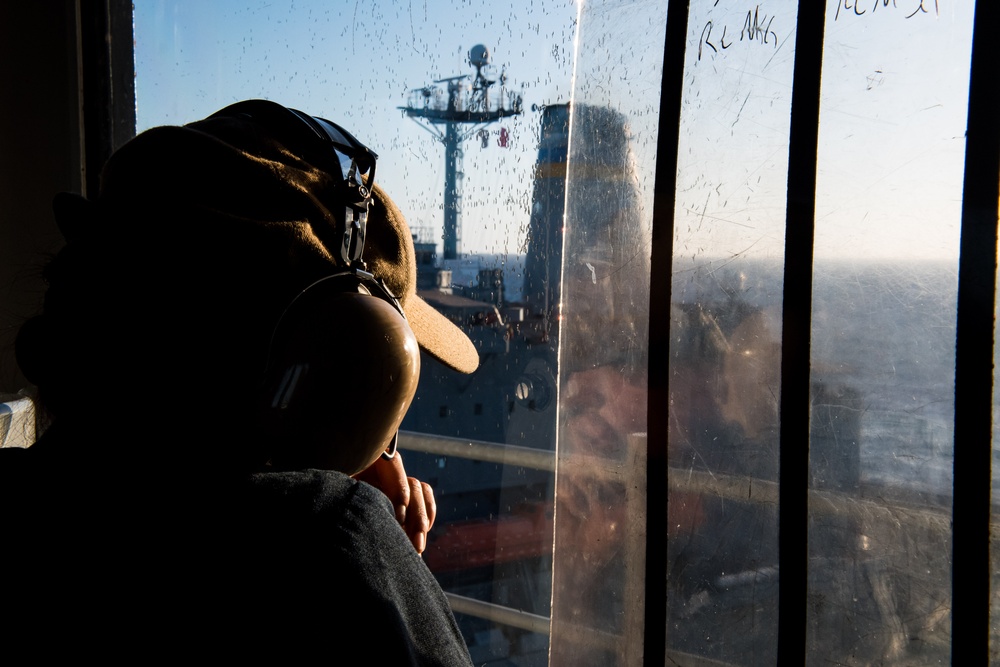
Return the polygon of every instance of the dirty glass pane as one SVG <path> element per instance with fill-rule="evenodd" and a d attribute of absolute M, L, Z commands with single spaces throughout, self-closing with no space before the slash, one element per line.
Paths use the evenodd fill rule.
<path fill-rule="evenodd" d="M 996 364 L 1000 350 L 1000 342 L 996 328 L 997 317 L 1000 313 L 1000 290 L 997 290 L 995 298 L 994 321 L 994 370 L 993 393 L 993 429 L 991 446 L 993 455 L 991 495 L 990 556 L 990 570 L 992 574 L 990 582 L 990 644 L 989 653 L 991 664 L 1000 664 L 1000 451 L 997 446 L 1000 441 L 1000 389 L 1000 373 Z"/>
<path fill-rule="evenodd" d="M 551 649 L 551 665 L 640 665 L 642 648 L 645 465 L 647 327 L 651 213 L 660 82 L 666 9 L 665 3 L 607 1 L 582 4 L 576 84 L 571 108 L 549 111 L 569 137 L 561 310 L 557 321 L 560 338 L 559 433 Z"/>
<path fill-rule="evenodd" d="M 776 660 L 778 571 L 777 542 L 778 403 L 780 392 L 782 275 L 789 130 L 797 3 L 789 1 L 751 7 L 706 0 L 691 2 L 681 119 L 675 232 L 670 376 L 669 505 L 670 513 L 668 643 L 679 661 L 692 661 L 691 654 L 738 665 L 771 665 Z"/>
<path fill-rule="evenodd" d="M 407 217 L 418 253 L 420 295 L 463 327 L 480 350 L 481 368 L 469 377 L 449 371 L 429 357 L 423 357 L 421 385 L 404 425 L 400 443 L 408 473 L 434 485 L 439 513 L 424 558 L 451 598 L 475 663 L 533 665 L 547 663 L 551 580 L 558 298 L 568 103 L 571 99 L 577 8 L 571 0 L 549 0 L 495 7 L 456 0 L 415 3 L 300 0 L 294 3 L 213 3 L 163 0 L 135 4 L 138 128 L 196 120 L 240 99 L 266 98 L 340 124 L 379 155 L 377 178 Z"/>
<path fill-rule="evenodd" d="M 818 168 L 812 350 L 812 409 L 808 635 L 809 663 L 912 665 L 949 661 L 951 570 L 949 525 L 952 493 L 954 364 L 957 270 L 972 11 L 971 2 L 831 2 L 826 16 Z"/>

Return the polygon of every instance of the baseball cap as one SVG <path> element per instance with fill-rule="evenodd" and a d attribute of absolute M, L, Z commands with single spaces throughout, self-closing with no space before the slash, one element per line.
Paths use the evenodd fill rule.
<path fill-rule="evenodd" d="M 310 283 L 345 268 L 336 229 L 344 207 L 342 183 L 345 175 L 329 165 L 338 163 L 319 158 L 320 150 L 305 146 L 300 137 L 286 140 L 266 119 L 243 113 L 227 114 L 225 109 L 201 121 L 182 126 L 165 126 L 147 130 L 118 150 L 105 167 L 97 203 L 103 218 L 136 221 L 135 211 L 155 211 L 155 220 L 170 220 L 163 230 L 134 229 L 122 231 L 146 238 L 158 236 L 168 246 L 200 258 L 189 266 L 212 266 L 206 283 L 228 273 L 248 277 L 247 284 L 268 286 L 259 290 L 265 307 L 280 308 Z M 363 255 L 367 270 L 396 296 L 421 348 L 429 355 L 459 372 L 472 373 L 479 364 L 478 353 L 470 339 L 454 324 L 416 294 L 416 262 L 412 234 L 402 211 L 379 184 L 367 182 L 369 197 Z M 257 100 L 253 103 L 294 112 L 274 103 Z M 144 242 L 148 248 L 159 239 Z"/>

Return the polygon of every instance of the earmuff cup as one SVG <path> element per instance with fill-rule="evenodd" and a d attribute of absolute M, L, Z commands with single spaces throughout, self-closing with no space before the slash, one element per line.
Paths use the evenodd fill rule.
<path fill-rule="evenodd" d="M 355 474 L 368 467 L 391 444 L 413 397 L 419 378 L 420 358 L 417 340 L 397 305 L 377 292 L 379 287 L 350 271 L 322 279 L 299 294 L 282 316 L 273 334 L 261 395 L 262 441 L 271 469 L 317 468 Z"/>

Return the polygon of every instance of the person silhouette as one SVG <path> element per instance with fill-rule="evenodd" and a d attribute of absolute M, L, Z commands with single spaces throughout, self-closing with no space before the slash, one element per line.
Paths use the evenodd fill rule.
<path fill-rule="evenodd" d="M 36 444 L 23 450 L 0 452 L 0 478 L 6 543 L 20 555 L 9 567 L 6 604 L 23 623 L 19 641 L 57 634 L 85 651 L 114 655 L 138 646 L 179 655 L 195 649 L 226 657 L 273 649 L 286 655 L 323 653 L 348 664 L 362 658 L 384 664 L 468 665 L 471 659 L 443 592 L 419 557 L 436 512 L 431 487 L 407 476 L 395 443 L 398 426 L 414 394 L 419 373 L 419 349 L 462 373 L 475 371 L 479 356 L 468 337 L 415 295 L 416 267 L 411 235 L 400 209 L 374 181 L 376 155 L 335 123 L 263 100 L 248 100 L 188 125 L 151 128 L 117 150 L 102 171 L 101 192 L 92 198 L 58 195 L 53 208 L 67 244 L 44 269 L 48 285 L 41 314 L 24 324 L 16 341 L 17 362 L 34 385 L 47 426 Z"/>

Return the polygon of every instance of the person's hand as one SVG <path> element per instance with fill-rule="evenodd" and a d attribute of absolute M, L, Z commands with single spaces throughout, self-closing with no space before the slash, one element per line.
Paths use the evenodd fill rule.
<path fill-rule="evenodd" d="M 379 489 L 388 497 L 394 508 L 396 517 L 418 553 L 422 553 L 426 546 L 426 537 L 434 522 L 436 515 L 436 504 L 432 488 L 428 484 L 407 476 L 403 464 L 401 455 L 398 451 L 390 461 L 380 456 L 370 467 L 353 477 Z"/>

